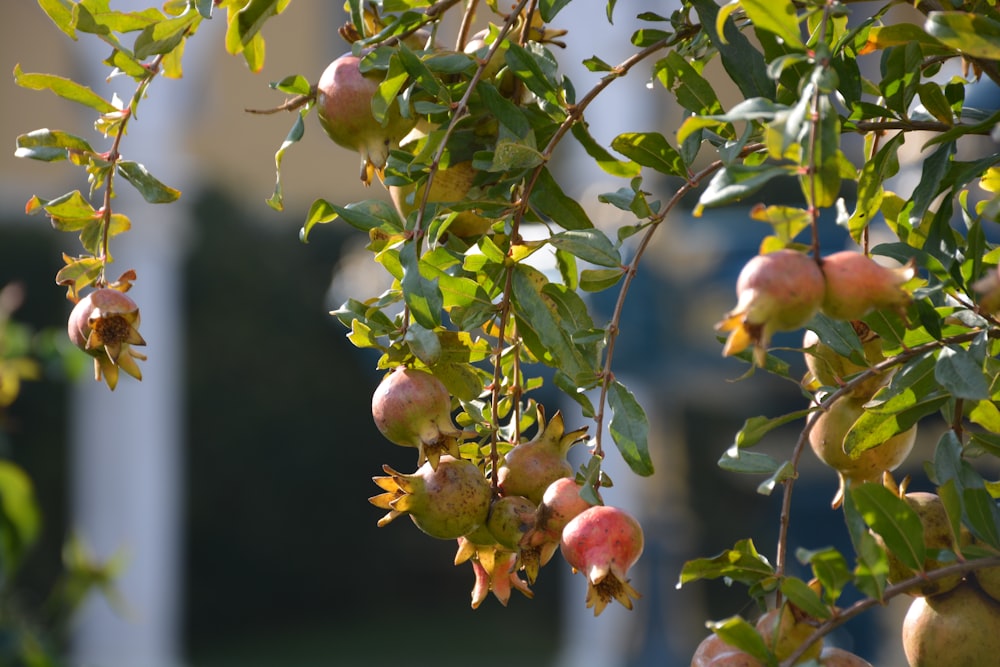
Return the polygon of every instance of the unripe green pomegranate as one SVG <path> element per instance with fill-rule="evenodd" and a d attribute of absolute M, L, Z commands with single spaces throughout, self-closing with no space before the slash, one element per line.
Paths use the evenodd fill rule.
<path fill-rule="evenodd" d="M 459 459 L 458 437 L 462 434 L 451 421 L 451 397 L 445 385 L 429 372 L 399 365 L 381 381 L 372 398 L 372 415 L 378 429 L 390 441 L 401 446 L 418 448 L 418 466 L 427 460 L 432 468 L 436 467 L 440 456 L 445 453 Z"/>
<path fill-rule="evenodd" d="M 863 366 L 840 354 L 831 347 L 820 341 L 818 336 L 813 330 L 806 330 L 803 339 L 804 359 L 811 378 L 823 386 L 838 387 L 847 379 L 856 374 L 869 370 L 870 366 Z M 861 329 L 860 336 L 865 358 L 871 366 L 885 359 L 882 349 L 882 340 L 861 321 L 855 321 L 855 330 Z M 891 369 L 870 376 L 852 389 L 849 395 L 867 400 L 890 381 L 895 369 Z"/>
<path fill-rule="evenodd" d="M 382 467 L 387 476 L 373 477 L 373 481 L 386 492 L 368 499 L 372 504 L 389 512 L 377 522 L 381 528 L 401 515 L 408 514 L 415 525 L 428 535 L 442 539 L 455 539 L 475 531 L 486 522 L 492 496 L 492 489 L 481 470 L 470 461 L 443 455 L 434 469 L 428 461 L 412 474 L 399 473 L 386 464 Z"/>
<path fill-rule="evenodd" d="M 937 494 L 928 492 L 906 492 L 902 497 L 919 516 L 923 527 L 923 538 L 925 546 L 930 553 L 945 550 L 960 554 L 961 547 L 968 546 L 973 538 L 967 528 L 961 526 L 959 536 L 953 535 L 951 523 L 943 503 Z M 964 577 L 961 573 L 944 578 L 926 582 L 906 591 L 912 595 L 937 595 L 952 590 L 963 581 Z M 914 577 L 917 573 L 899 560 L 892 552 L 887 552 L 889 567 L 888 582 L 897 583 Z M 944 562 L 929 556 L 924 561 L 923 570 L 927 572 L 952 564 L 955 560 Z M 876 533 L 876 540 L 885 547 L 882 539 Z"/>
<path fill-rule="evenodd" d="M 431 185 L 431 189 L 428 199 L 428 204 L 444 204 L 460 202 L 465 199 L 471 188 L 477 172 L 468 160 L 437 170 Z M 448 225 L 447 232 L 463 238 L 478 236 L 487 232 L 493 221 L 470 210 L 459 211 Z M 389 195 L 398 212 L 404 218 L 417 209 L 422 202 L 426 183 L 421 183 L 419 187 L 415 184 L 388 186 Z M 425 225 L 430 221 L 424 218 Z"/>
<path fill-rule="evenodd" d="M 736 307 L 725 315 L 722 321 L 716 324 L 716 330 L 730 333 L 722 351 L 724 356 L 735 355 L 753 344 L 755 364 L 763 366 L 765 362 L 767 349 L 774 332 L 795 330 L 804 326 L 820 308 L 825 288 L 822 272 L 814 259 L 789 248 L 753 257 L 742 269 L 737 280 L 736 289 L 738 300 Z"/>
<path fill-rule="evenodd" d="M 836 399 L 829 408 L 818 416 L 808 436 L 811 448 L 820 460 L 838 472 L 841 485 L 833 501 L 833 507 L 839 507 L 847 485 L 880 480 L 884 472 L 894 470 L 906 459 L 913 447 L 916 437 L 916 424 L 906 431 L 893 436 L 883 443 L 860 453 L 856 459 L 848 455 L 844 447 L 847 435 L 854 424 L 863 414 L 866 399 L 846 396 Z"/>
<path fill-rule="evenodd" d="M 817 628 L 816 622 L 789 601 L 780 607 L 767 611 L 757 621 L 756 628 L 763 638 L 765 643 L 780 661 L 787 660 L 813 633 Z M 822 641 L 812 642 L 795 664 L 818 658 L 822 649 Z"/>
<path fill-rule="evenodd" d="M 503 496 L 492 503 L 486 525 L 489 532 L 500 546 L 515 552 L 520 550 L 520 543 L 525 534 L 534 526 L 537 506 L 528 499 L 521 496 Z"/>
<path fill-rule="evenodd" d="M 538 433 L 532 440 L 518 444 L 505 454 L 503 464 L 499 469 L 497 479 L 501 493 L 506 496 L 517 495 L 526 497 L 536 505 L 540 503 L 547 487 L 555 480 L 572 475 L 573 469 L 567 458 L 568 450 L 585 436 L 586 428 L 565 432 L 562 414 L 558 410 L 549 422 L 545 423 L 544 411 L 538 406 Z"/>
<path fill-rule="evenodd" d="M 916 597 L 911 604 L 902 624 L 902 640 L 904 652 L 910 667 L 995 667 L 1000 659 L 1000 605 L 985 595 L 972 582 L 965 582 L 948 593 L 926 597 Z"/>
<path fill-rule="evenodd" d="M 380 124 L 373 115 L 372 102 L 378 91 L 380 80 L 376 74 L 362 74 L 360 67 L 360 58 L 348 52 L 334 60 L 323 72 L 317 85 L 317 96 L 316 100 L 319 122 L 330 139 L 340 146 L 357 151 L 361 154 L 361 179 L 366 185 L 370 184 L 373 174 L 381 172 L 386 163 L 390 150 L 398 146 L 399 142 L 416 124 L 415 117 L 403 118 L 397 104 L 393 103 L 386 115 L 384 124 Z"/>
<path fill-rule="evenodd" d="M 639 597 L 638 592 L 629 584 L 628 571 L 642 554 L 644 543 L 643 531 L 637 520 L 620 508 L 603 505 L 595 505 L 577 515 L 563 528 L 560 549 L 563 556 L 574 572 L 582 572 L 588 581 L 586 603 L 588 608 L 593 607 L 595 616 L 599 615 L 612 600 L 616 600 L 628 609 L 633 609 L 633 600 Z"/>
<path fill-rule="evenodd" d="M 845 320 L 858 320 L 873 310 L 887 308 L 902 310 L 910 303 L 911 296 L 902 286 L 914 276 L 915 270 L 912 265 L 896 268 L 885 267 L 862 253 L 851 251 L 841 251 L 823 258 L 821 264 L 822 272 L 825 279 L 825 290 L 822 306 L 823 312 L 831 318 Z"/>
<path fill-rule="evenodd" d="M 78 301 L 71 312 L 67 324 L 67 333 L 73 344 L 94 358 L 95 380 L 99 381 L 103 378 L 111 390 L 115 389 L 118 381 L 119 369 L 140 380 L 142 376 L 135 359 L 146 360 L 145 356 L 134 350 L 132 346 L 142 346 L 146 344 L 138 330 L 140 316 L 137 304 L 121 290 L 110 288 L 100 288 L 92 291 Z"/>

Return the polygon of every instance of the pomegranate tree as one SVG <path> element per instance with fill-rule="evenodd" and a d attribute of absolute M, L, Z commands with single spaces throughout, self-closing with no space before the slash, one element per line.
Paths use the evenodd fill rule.
<path fill-rule="evenodd" d="M 523 550 L 537 551 L 539 564 L 544 565 L 550 560 L 559 546 L 563 529 L 569 521 L 585 510 L 592 506 L 580 493 L 582 486 L 571 477 L 563 477 L 556 480 L 547 487 L 537 508 L 533 526 L 523 536 L 520 544 Z"/>
<path fill-rule="evenodd" d="M 628 572 L 642 554 L 644 543 L 643 531 L 638 521 L 625 511 L 615 507 L 604 505 L 595 505 L 583 511 L 567 523 L 562 532 L 560 548 L 562 555 L 575 572 L 580 572 L 586 577 L 588 584 L 586 603 L 588 608 L 593 607 L 595 616 L 600 614 L 613 599 L 628 609 L 633 609 L 633 600 L 641 596 L 629 583 Z"/>
<path fill-rule="evenodd" d="M 737 304 L 716 326 L 717 330 L 730 333 L 722 351 L 727 356 L 736 354 L 753 345 L 755 363 L 763 365 L 771 338 L 775 332 L 796 330 L 804 326 L 820 308 L 825 290 L 823 275 L 815 260 L 804 254 L 790 249 L 783 249 L 756 256 L 743 267 L 737 279 Z"/>

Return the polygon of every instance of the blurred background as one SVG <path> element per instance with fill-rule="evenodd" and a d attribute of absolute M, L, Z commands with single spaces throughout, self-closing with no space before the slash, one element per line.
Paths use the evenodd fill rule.
<path fill-rule="evenodd" d="M 77 665 L 152 667 L 459 665 L 685 665 L 705 630 L 701 621 L 747 611 L 745 589 L 712 582 L 674 589 L 683 561 L 713 554 L 752 534 L 763 554 L 773 553 L 780 498 L 756 494 L 757 479 L 720 472 L 715 464 L 746 418 L 800 409 L 805 401 L 795 386 L 759 374 L 750 382 L 732 382 L 747 369 L 722 357 L 711 325 L 732 305 L 735 276 L 767 230 L 741 209 L 713 212 L 696 221 L 683 211 L 665 221 L 626 308 L 615 372 L 639 395 L 651 419 L 654 478 L 611 470 L 616 485 L 604 498 L 639 513 L 646 529 L 647 549 L 634 574 L 643 596 L 632 613 L 612 606 L 596 622 L 583 604 L 584 581 L 557 559 L 543 570 L 530 601 L 515 593 L 506 611 L 491 597 L 477 610 L 469 609 L 472 567 L 452 565 L 455 543 L 429 539 L 404 520 L 377 529 L 378 511 L 367 502 L 384 462 L 404 471 L 413 467 L 412 454 L 383 440 L 370 419 L 370 395 L 380 379 L 373 356 L 355 350 L 328 311 L 338 306 L 346 284 L 377 294 L 354 258 L 365 240 L 341 225 L 322 226 L 301 244 L 297 233 L 310 203 L 319 196 L 338 203 L 386 197 L 382 188 L 359 185 L 357 156 L 331 144 L 310 116 L 304 140 L 288 151 L 283 166 L 286 211 L 278 214 L 263 203 L 274 187 L 273 155 L 293 123 L 291 115 L 254 116 L 242 109 L 273 107 L 283 99 L 266 84 L 294 73 L 315 81 L 328 62 L 348 48 L 335 32 L 346 18 L 338 2 L 299 0 L 265 28 L 267 64 L 258 76 L 222 49 L 223 17 L 203 27 L 186 52 L 184 79 L 155 81 L 123 145 L 123 153 L 184 193 L 181 204 L 153 207 L 121 190 L 120 209 L 132 218 L 133 231 L 113 241 L 116 268 L 139 272 L 133 294 L 141 307 L 148 355 L 142 384 L 125 377 L 114 394 L 90 379 L 90 362 L 72 354 L 69 363 L 53 363 L 4 414 L 0 453 L 23 466 L 35 481 L 45 519 L 41 537 L 3 604 L 35 624 L 51 621 L 46 601 L 65 570 L 63 546 L 71 538 L 97 561 L 118 563 L 111 598 L 94 594 L 54 637 Z M 0 286 L 17 280 L 27 296 L 16 316 L 36 329 L 62 335 L 71 305 L 53 279 L 64 253 L 79 254 L 78 240 L 23 212 L 29 196 L 48 198 L 88 186 L 80 169 L 13 158 L 15 136 L 44 126 L 76 133 L 103 147 L 89 115 L 48 93 L 23 90 L 9 78 L 3 84 L 0 123 L 7 148 L 0 157 Z M 7 6 L 0 27 L 0 63 L 6 71 L 49 72 L 84 81 L 105 95 L 110 89 L 98 64 L 108 49 L 88 34 L 75 43 L 53 26 L 34 2 Z M 578 63 L 593 54 L 613 64 L 628 55 L 634 3 L 619 3 L 614 27 L 603 20 L 604 2 L 582 0 L 558 18 L 570 47 L 559 53 L 580 92 L 597 80 Z M 666 93 L 637 71 L 587 113 L 592 132 L 606 145 L 621 130 L 671 131 L 679 118 Z M 807 457 L 793 519 L 792 547 L 848 546 L 840 515 L 829 511 L 836 476 Z M 569 141 L 556 154 L 555 168 L 598 224 L 611 227 L 629 222 L 596 198 L 625 184 L 582 169 Z M 896 642 L 878 641 L 878 616 L 870 615 L 830 639 L 892 665 Z M 795 431 L 770 436 L 763 447 L 787 458 Z M 668 198 L 677 183 L 646 180 L 654 198 Z M 609 316 L 613 294 L 593 299 L 598 321 Z M 784 203 L 795 194 L 773 190 L 760 196 L 767 203 Z M 546 389 L 538 400 L 559 406 L 560 396 Z M 834 233 L 824 248 L 846 242 Z M 927 428 L 921 447 L 937 440 Z"/>

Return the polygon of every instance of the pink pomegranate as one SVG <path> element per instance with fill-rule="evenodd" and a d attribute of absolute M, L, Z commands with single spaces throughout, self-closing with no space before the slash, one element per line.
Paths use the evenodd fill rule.
<path fill-rule="evenodd" d="M 825 287 L 823 274 L 815 260 L 804 254 L 790 249 L 781 250 L 756 256 L 745 265 L 738 276 L 736 288 L 738 300 L 736 307 L 725 315 L 723 320 L 716 324 L 716 330 L 730 333 L 722 351 L 725 356 L 737 354 L 753 344 L 755 365 L 764 365 L 769 342 L 775 332 L 795 330 L 805 325 L 819 309 L 823 300 Z"/>
<path fill-rule="evenodd" d="M 380 80 L 376 75 L 366 75 L 361 72 L 359 57 L 349 53 L 336 58 L 322 74 L 317 85 L 317 108 L 319 121 L 327 135 L 337 144 L 346 148 L 359 151 L 361 155 L 361 180 L 368 186 L 374 173 L 382 173 L 390 151 L 415 126 L 415 117 L 404 118 L 400 112 L 398 105 L 394 102 L 387 113 L 384 123 L 379 123 L 373 114 L 372 102 L 378 91 Z"/>
<path fill-rule="evenodd" d="M 914 276 L 915 270 L 912 264 L 897 268 L 883 266 L 864 254 L 852 251 L 841 251 L 823 258 L 821 266 L 826 285 L 822 306 L 823 313 L 832 318 L 846 320 L 858 320 L 873 310 L 887 308 L 901 310 L 909 304 L 911 296 L 902 286 Z"/>
<path fill-rule="evenodd" d="M 94 290 L 79 300 L 71 312 L 67 325 L 68 335 L 73 344 L 94 358 L 95 379 L 99 381 L 103 378 L 112 391 L 116 388 L 120 369 L 141 381 L 141 372 L 135 359 L 146 360 L 145 356 L 134 350 L 132 346 L 142 346 L 146 344 L 138 330 L 140 320 L 139 309 L 134 301 L 120 290 L 109 288 L 100 288 Z"/>
<path fill-rule="evenodd" d="M 581 486 L 572 477 L 563 477 L 551 483 L 546 489 L 536 511 L 534 526 L 525 533 L 521 541 L 522 550 L 532 549 L 538 552 L 537 559 L 540 565 L 544 565 L 549 561 L 559 545 L 564 527 L 569 521 L 592 505 L 580 495 Z M 529 580 L 532 580 L 529 572 Z"/>
<path fill-rule="evenodd" d="M 385 492 L 369 499 L 372 504 L 389 512 L 377 522 L 381 528 L 403 514 L 408 514 L 415 525 L 428 535 L 442 539 L 455 539 L 475 531 L 486 522 L 492 496 L 492 489 L 481 470 L 470 461 L 442 455 L 435 469 L 427 461 L 413 474 L 399 473 L 386 464 L 382 469 L 389 475 L 372 479 Z"/>
<path fill-rule="evenodd" d="M 527 498 L 537 505 L 541 500 L 548 485 L 558 479 L 572 475 L 573 469 L 566 456 L 571 446 L 585 437 L 586 428 L 565 433 L 562 414 L 557 411 L 546 425 L 543 408 L 538 407 L 538 433 L 531 441 L 519 444 L 513 448 L 505 455 L 503 464 L 498 471 L 498 484 L 503 495 L 519 495 Z"/>
<path fill-rule="evenodd" d="M 462 434 L 451 421 L 451 397 L 444 384 L 428 371 L 399 366 L 384 378 L 374 393 L 372 401 L 372 415 L 378 429 L 387 439 L 398 445 L 418 448 L 418 466 L 426 460 L 435 468 L 441 455 L 446 453 L 456 458 L 460 458 L 457 438 Z"/>
<path fill-rule="evenodd" d="M 570 521 L 563 529 L 561 543 L 561 553 L 575 572 L 582 572 L 589 582 L 586 603 L 588 608 L 593 607 L 595 616 L 600 614 L 613 598 L 628 609 L 632 609 L 634 600 L 641 596 L 629 583 L 628 572 L 642 554 L 644 541 L 642 529 L 637 520 L 621 509 L 604 505 L 595 505 L 582 512 Z"/>

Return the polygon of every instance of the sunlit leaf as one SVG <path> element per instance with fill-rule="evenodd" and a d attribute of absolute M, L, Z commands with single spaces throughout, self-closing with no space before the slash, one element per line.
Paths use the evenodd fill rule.
<path fill-rule="evenodd" d="M 609 430 L 616 445 L 625 462 L 634 473 L 644 476 L 652 475 L 654 470 L 648 449 L 649 424 L 644 410 L 631 392 L 620 381 L 613 381 L 608 388 L 608 402 L 613 414 L 609 423 Z"/>
<path fill-rule="evenodd" d="M 15 65 L 14 73 L 15 83 L 22 87 L 34 90 L 48 90 L 63 98 L 94 109 L 102 113 L 109 113 L 117 111 L 116 107 L 89 88 L 69 79 L 50 74 L 24 73 L 19 65 Z"/>

